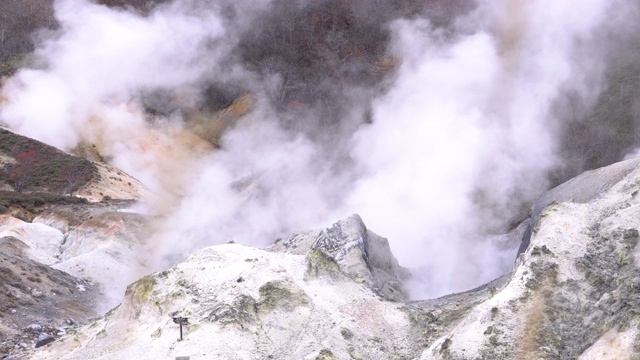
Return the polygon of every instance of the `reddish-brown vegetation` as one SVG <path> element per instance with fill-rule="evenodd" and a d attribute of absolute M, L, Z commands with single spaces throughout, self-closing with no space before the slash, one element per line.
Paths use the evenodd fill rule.
<path fill-rule="evenodd" d="M 0 171 L 0 180 L 10 185 L 17 191 L 46 191 L 61 194 L 69 194 L 99 175 L 96 168 L 90 161 L 63 152 L 55 148 L 26 137 L 18 135 L 0 128 L 0 153 L 15 159 L 14 163 L 6 164 Z"/>

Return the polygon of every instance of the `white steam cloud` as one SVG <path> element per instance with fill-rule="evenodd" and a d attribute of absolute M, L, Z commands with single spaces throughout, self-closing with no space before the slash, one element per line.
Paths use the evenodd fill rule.
<path fill-rule="evenodd" d="M 529 2 L 509 2 L 498 7 L 494 4 L 458 21 L 461 35 L 446 40 L 424 20 L 404 21 L 395 24 L 396 50 L 404 61 L 393 89 L 375 102 L 373 124 L 356 134 L 354 157 L 369 175 L 360 179 L 350 197 L 350 208 L 357 209 L 375 230 L 392 239 L 392 249 L 405 265 L 426 266 L 431 276 L 415 296 L 433 296 L 466 289 L 491 280 L 509 269 L 516 252 L 500 250 L 507 245 L 486 240 L 521 210 L 520 206 L 532 200 L 548 187 L 547 174 L 560 160 L 555 156 L 558 121 L 551 112 L 552 105 L 562 91 L 576 91 L 582 98 L 592 99 L 599 75 L 590 65 L 599 59 L 576 59 L 581 44 L 589 43 L 591 33 L 601 26 L 612 3 L 607 1 L 589 1 L 578 9 L 569 2 Z"/>
<path fill-rule="evenodd" d="M 239 62 L 230 61 L 239 36 L 259 11 L 255 3 L 236 3 L 233 21 L 227 18 L 224 4 L 202 5 L 197 2 L 177 1 L 157 8 L 147 16 L 97 5 L 81 0 L 58 0 L 55 13 L 62 28 L 43 41 L 35 54 L 34 68 L 20 70 L 4 85 L 0 121 L 18 132 L 68 150 L 83 142 L 97 143 L 114 164 L 145 182 L 157 193 L 180 199 L 165 209 L 152 209 L 162 214 L 149 240 L 154 266 L 164 266 L 166 257 L 181 257 L 203 246 L 233 241 L 263 246 L 294 231 L 323 226 L 352 213 L 360 213 L 369 228 L 388 238 L 401 264 L 417 269 L 413 297 L 433 297 L 479 285 L 509 271 L 518 246 L 500 237 L 528 203 L 548 187 L 548 172 L 561 163 L 557 155 L 559 123 L 552 110 L 556 100 L 567 91 L 577 94 L 588 104 L 594 101 L 600 88 L 604 56 L 593 34 L 606 26 L 611 11 L 623 11 L 619 1 L 599 0 L 581 1 L 487 1 L 455 21 L 450 30 L 437 28 L 424 19 L 394 21 L 389 55 L 401 61 L 389 90 L 372 101 L 372 124 L 364 124 L 346 138 L 350 158 L 326 157 L 325 148 L 303 135 L 284 129 L 266 95 L 269 86 Z M 233 78 L 247 83 L 255 98 L 252 110 L 225 133 L 221 148 L 196 157 L 181 149 L 178 133 L 184 131 L 179 115 L 150 122 L 141 105 L 140 95 L 155 90 L 176 89 L 187 97 L 201 87 L 205 79 L 226 81 Z"/>
<path fill-rule="evenodd" d="M 79 0 L 56 1 L 56 15 L 62 27 L 62 34 L 55 34 L 36 51 L 37 59 L 43 61 L 42 68 L 21 71 L 5 86 L 4 93 L 8 101 L 2 112 L 2 120 L 17 131 L 62 148 L 71 148 L 75 146 L 86 129 L 85 123 L 92 119 L 98 118 L 107 134 L 113 133 L 130 137 L 130 130 L 142 125 L 124 109 L 118 107 L 124 104 L 131 104 L 131 98 L 135 92 L 147 88 L 177 87 L 194 82 L 216 59 L 197 58 L 202 41 L 224 37 L 224 30 L 219 18 L 213 13 L 194 16 L 176 6 L 165 8 L 146 18 L 124 11 L 118 11 Z M 108 111 L 110 119 L 102 119 L 103 111 Z"/>

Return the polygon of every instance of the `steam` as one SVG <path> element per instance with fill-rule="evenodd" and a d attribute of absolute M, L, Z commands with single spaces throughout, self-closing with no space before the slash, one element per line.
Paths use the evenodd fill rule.
<path fill-rule="evenodd" d="M 97 144 L 111 162 L 145 182 L 163 201 L 146 203 L 157 219 L 148 241 L 150 271 L 160 268 L 204 246 L 234 241 L 263 247 L 294 231 L 324 226 L 351 213 L 359 213 L 370 228 L 388 239 L 401 264 L 415 269 L 414 298 L 433 297 L 477 286 L 509 271 L 519 244 L 504 235 L 527 216 L 527 205 L 550 186 L 549 174 L 567 164 L 560 153 L 565 118 L 556 106 L 567 92 L 580 99 L 586 108 L 593 106 L 603 85 L 606 48 L 596 34 L 604 29 L 614 37 L 619 30 L 606 19 L 626 13 L 619 1 L 595 0 L 582 2 L 578 8 L 573 2 L 522 1 L 484 2 L 469 10 L 453 12 L 448 22 L 440 25 L 430 7 L 413 11 L 410 20 L 401 13 L 379 10 L 393 2 L 378 2 L 379 12 L 396 14 L 385 19 L 374 44 L 386 44 L 383 53 L 372 52 L 372 57 L 398 64 L 391 75 L 377 74 L 375 82 L 357 83 L 372 72 L 356 70 L 367 64 L 327 58 L 354 76 L 333 76 L 307 84 L 299 74 L 266 57 L 258 65 L 248 66 L 250 59 L 240 54 L 242 46 L 270 46 L 243 39 L 260 31 L 261 21 L 278 21 L 279 12 L 263 18 L 261 14 L 279 8 L 269 2 L 217 2 L 211 5 L 179 0 L 158 6 L 147 15 L 105 7 L 81 0 L 58 0 L 55 9 L 61 29 L 44 38 L 34 55 L 33 67 L 20 70 L 1 89 L 6 104 L 0 109 L 0 121 L 20 133 L 70 151 L 84 143 Z M 252 93 L 251 110 L 229 123 L 215 151 L 204 139 L 197 153 L 181 140 L 185 132 L 198 134 L 197 117 L 205 117 L 205 126 L 220 117 L 206 106 L 204 95 L 211 84 L 237 94 Z M 148 112 L 150 98 L 169 110 Z M 355 6 L 355 19 L 366 19 L 369 10 Z M 290 8 L 291 15 L 308 5 L 301 1 Z"/>
<path fill-rule="evenodd" d="M 551 5 L 544 2 L 510 2 L 506 9 L 484 9 L 459 20 L 461 34 L 446 42 L 425 20 L 401 21 L 395 24 L 396 46 L 404 61 L 393 88 L 374 103 L 374 120 L 372 125 L 356 134 L 354 154 L 357 163 L 365 167 L 369 175 L 361 177 L 350 197 L 350 208 L 360 209 L 361 214 L 376 230 L 392 239 L 403 239 L 390 245 L 404 265 L 421 266 L 432 276 L 417 297 L 441 295 L 453 291 L 461 291 L 488 281 L 506 271 L 516 253 L 500 249 L 508 246 L 503 239 L 490 237 L 505 231 L 521 209 L 549 186 L 547 174 L 562 161 L 556 155 L 558 119 L 551 112 L 554 101 L 563 91 L 570 90 L 589 100 L 598 74 L 587 61 L 577 61 L 574 57 L 580 42 L 588 42 L 590 34 L 603 20 L 610 2 L 591 2 L 572 17 L 566 16 L 573 11 L 569 3 Z"/>
<path fill-rule="evenodd" d="M 37 59 L 45 61 L 42 69 L 22 70 L 6 87 L 4 92 L 10 104 L 3 110 L 3 119 L 12 128 L 59 147 L 68 149 L 77 145 L 86 121 L 102 111 L 101 106 L 112 107 L 128 103 L 133 89 L 149 87 L 176 87 L 193 81 L 203 72 L 193 67 L 194 57 L 198 44 L 206 36 L 220 37 L 224 34 L 221 25 L 216 17 L 207 18 L 208 30 L 203 30 L 204 21 L 196 22 L 190 17 L 177 9 L 158 12 L 148 18 L 143 18 L 131 13 L 113 10 L 81 1 L 68 0 L 56 2 L 56 14 L 64 32 L 57 38 L 55 33 L 36 53 Z M 103 122 L 106 129 L 120 132 L 117 126 L 130 125 L 134 120 L 121 114 L 114 114 L 115 120 Z"/>

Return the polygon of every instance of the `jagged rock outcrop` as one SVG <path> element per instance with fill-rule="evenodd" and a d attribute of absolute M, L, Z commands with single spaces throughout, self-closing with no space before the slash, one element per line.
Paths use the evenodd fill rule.
<path fill-rule="evenodd" d="M 297 233 L 284 240 L 279 240 L 269 250 L 297 254 L 309 254 L 310 266 L 314 266 L 313 259 L 320 256 L 327 257 L 338 264 L 341 271 L 350 276 L 355 280 L 364 282 L 384 298 L 396 301 L 407 300 L 407 295 L 401 283 L 409 276 L 409 272 L 401 267 L 391 252 L 388 240 L 368 230 L 359 215 L 354 215 L 346 219 L 335 223 L 332 227 L 318 231 Z M 320 252 L 322 256 L 313 252 Z"/>

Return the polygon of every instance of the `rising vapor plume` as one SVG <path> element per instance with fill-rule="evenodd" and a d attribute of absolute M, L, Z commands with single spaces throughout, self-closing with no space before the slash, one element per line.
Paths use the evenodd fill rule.
<path fill-rule="evenodd" d="M 95 144 L 104 158 L 145 182 L 155 195 L 142 206 L 157 217 L 148 239 L 150 271 L 162 268 L 201 247 L 231 241 L 264 246 L 292 232 L 325 225 L 352 213 L 359 213 L 370 228 L 387 237 L 401 264 L 415 269 L 412 293 L 416 298 L 437 296 L 479 285 L 509 271 L 519 244 L 503 236 L 527 217 L 530 202 L 551 186 L 587 168 L 619 160 L 638 144 L 636 136 L 613 136 L 620 126 L 637 129 L 638 102 L 627 91 L 618 97 L 628 111 L 613 121 L 601 115 L 603 96 L 619 86 L 614 76 L 640 73 L 629 45 L 638 39 L 632 31 L 639 4 L 626 1 L 590 0 L 577 4 L 571 1 L 348 1 L 344 0 L 176 1 L 131 2 L 134 6 L 114 7 L 83 0 L 55 0 L 56 25 L 38 35 L 29 63 L 5 81 L 1 95 L 0 122 L 14 130 L 72 152 Z M 625 54 L 624 61 L 610 55 L 614 50 Z"/>

